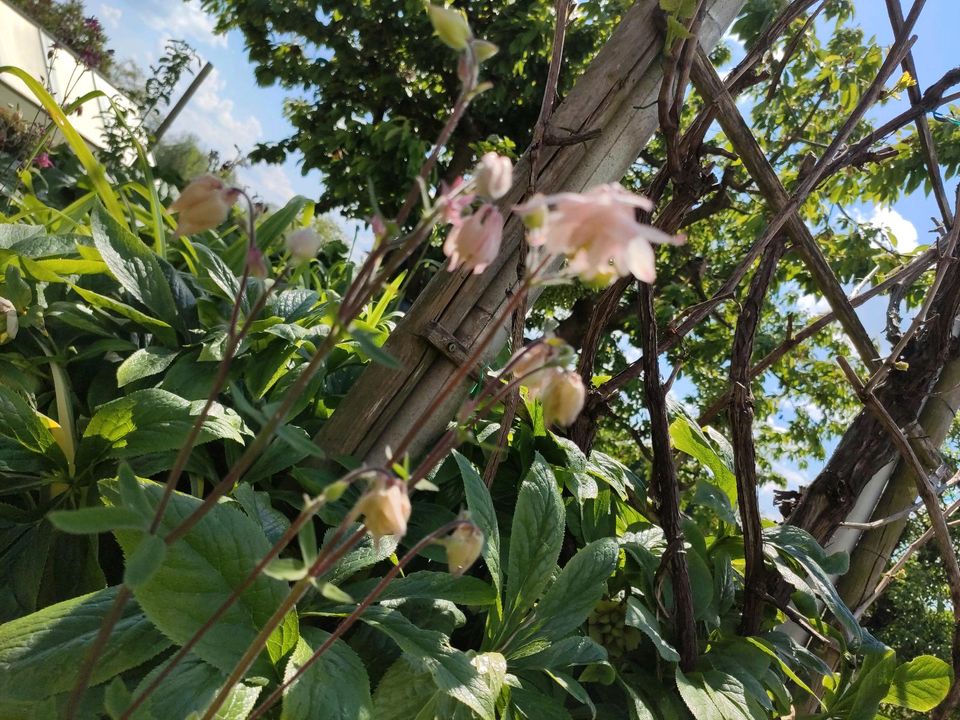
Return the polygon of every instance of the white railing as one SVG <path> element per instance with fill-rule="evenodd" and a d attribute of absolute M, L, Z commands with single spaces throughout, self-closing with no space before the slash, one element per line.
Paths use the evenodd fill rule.
<path fill-rule="evenodd" d="M 70 116 L 71 123 L 86 141 L 95 147 L 105 147 L 105 118 L 112 114 L 107 96 L 120 106 L 131 108 L 133 103 L 100 74 L 84 67 L 69 50 L 61 46 L 54 51 L 55 39 L 31 20 L 9 5 L 0 0 L 0 66 L 9 65 L 21 68 L 43 83 L 61 105 L 96 90 L 102 91 L 107 97 L 97 97 L 83 104 L 79 113 Z M 0 106 L 10 106 L 21 109 L 25 120 L 30 121 L 43 112 L 33 94 L 21 80 L 10 74 L 1 74 L 0 79 Z"/>

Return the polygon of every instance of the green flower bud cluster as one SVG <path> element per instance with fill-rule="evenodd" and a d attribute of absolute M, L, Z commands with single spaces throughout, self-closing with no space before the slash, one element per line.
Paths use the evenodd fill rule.
<path fill-rule="evenodd" d="M 625 625 L 626 604 L 613 600 L 602 600 L 595 608 L 588 620 L 588 636 L 606 649 L 612 662 L 626 658 L 627 654 L 638 649 L 644 637 L 639 629 Z"/>

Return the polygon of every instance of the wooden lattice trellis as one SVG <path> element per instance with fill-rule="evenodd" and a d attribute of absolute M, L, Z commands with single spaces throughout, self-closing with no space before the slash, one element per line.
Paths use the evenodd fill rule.
<path fill-rule="evenodd" d="M 535 142 L 518 164 L 517 182 L 502 204 L 509 209 L 531 191 L 577 190 L 621 179 L 657 127 L 666 141 L 667 160 L 648 193 L 656 200 L 671 182 L 673 195 L 653 223 L 674 233 L 708 189 L 700 170 L 700 152 L 708 127 L 716 119 L 769 207 L 768 225 L 711 298 L 678 314 L 664 329 L 655 327 L 650 287 L 639 287 L 644 356 L 592 392 L 571 437 L 589 449 L 597 420 L 626 383 L 643 376 L 653 436 L 655 488 L 667 541 L 682 548 L 666 554 L 675 583 L 675 618 L 684 639 L 694 637 L 680 533 L 674 459 L 669 444 L 657 357 L 675 346 L 750 278 L 732 349 L 729 391 L 705 412 L 702 421 L 725 409 L 730 412 L 741 518 L 745 536 L 747 596 L 741 630 L 756 631 L 761 602 L 785 603 L 763 568 L 749 381 L 833 320 L 838 320 L 871 378 L 863 382 L 843 358 L 839 359 L 864 406 L 822 472 L 800 498 L 787 520 L 825 543 L 834 538 L 853 550 L 851 572 L 839 583 L 845 601 L 862 613 L 903 530 L 907 510 L 920 495 L 929 515 L 948 575 L 955 614 L 953 665 L 960 672 L 960 569 L 947 533 L 946 515 L 938 500 L 946 472 L 938 451 L 960 403 L 960 337 L 954 325 L 960 311 L 960 274 L 954 272 L 960 228 L 943 181 L 926 114 L 958 97 L 947 92 L 960 81 L 959 67 L 922 91 L 919 85 L 908 88 L 911 107 L 863 138 L 850 142 L 857 124 L 877 101 L 892 74 L 900 67 L 919 81 L 912 51 L 914 26 L 926 2 L 915 0 L 904 17 L 899 0 L 885 0 L 895 38 L 877 75 L 822 155 L 786 190 L 734 102 L 738 92 L 762 80 L 757 63 L 794 21 L 807 14 L 806 30 L 823 7 L 823 0 L 793 0 L 783 9 L 734 70 L 721 80 L 706 55 L 743 5 L 743 0 L 701 0 L 688 28 L 694 36 L 664 54 L 658 0 L 638 0 L 570 94 L 534 133 Z M 520 222 L 508 220 L 502 257 L 483 275 L 438 274 L 390 338 L 386 349 L 401 362 L 401 370 L 369 366 L 320 434 L 317 441 L 332 455 L 376 456 L 409 434 L 410 426 L 454 374 L 517 282 L 517 270 L 523 248 Z M 864 294 L 849 297 L 798 211 L 814 189 L 836 172 L 890 156 L 876 143 L 913 122 L 945 232 L 937 245 Z M 832 312 L 791 336 L 771 354 L 751 366 L 756 325 L 778 260 L 787 250 L 797 253 Z M 854 308 L 892 287 L 909 285 L 935 263 L 938 274 L 920 314 L 889 357 L 882 359 Z M 584 338 L 580 369 L 588 381 L 604 327 L 632 280 L 615 283 L 595 301 Z M 450 421 L 469 385 L 443 403 L 407 446 L 416 454 Z M 690 78 L 706 104 L 682 134 L 678 111 Z M 957 682 L 934 716 L 945 717 L 960 699 Z M 684 668 L 692 662 L 693 645 L 681 643 Z M 557 0 L 557 18 L 566 18 L 569 0 Z M 909 368 L 890 374 L 891 366 L 903 359 Z M 559 25 L 554 50 L 562 48 L 563 28 Z M 774 75 L 774 88 L 786 57 Z"/>

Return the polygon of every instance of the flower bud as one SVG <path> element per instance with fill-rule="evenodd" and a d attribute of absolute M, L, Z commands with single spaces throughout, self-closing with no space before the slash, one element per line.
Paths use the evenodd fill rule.
<path fill-rule="evenodd" d="M 444 254 L 450 258 L 449 271 L 454 271 L 462 266 L 473 271 L 474 274 L 481 274 L 496 258 L 502 240 L 503 218 L 498 209 L 488 204 L 480 208 L 476 213 L 465 219 L 462 223 L 451 228 L 443 247 Z"/>
<path fill-rule="evenodd" d="M 295 261 L 300 262 L 308 261 L 316 257 L 323 243 L 321 238 L 312 228 L 303 228 L 290 234 L 286 239 L 286 247 Z"/>
<path fill-rule="evenodd" d="M 19 328 L 19 321 L 17 309 L 8 299 L 0 296 L 0 311 L 5 319 L 4 325 L 0 325 L 0 345 L 4 344 L 16 338 Z"/>
<path fill-rule="evenodd" d="M 466 49 L 472 35 L 465 13 L 460 10 L 435 5 L 431 3 L 427 7 L 430 21 L 437 35 L 443 43 L 456 50 L 461 51 Z"/>
<path fill-rule="evenodd" d="M 481 63 L 495 56 L 499 51 L 499 47 L 493 43 L 485 40 L 473 40 L 470 44 L 478 63 Z"/>
<path fill-rule="evenodd" d="M 586 391 L 579 373 L 559 370 L 554 372 L 542 391 L 542 398 L 544 421 L 546 426 L 557 425 L 566 427 L 573 423 L 583 408 L 586 397 Z"/>
<path fill-rule="evenodd" d="M 463 575 L 473 564 L 481 554 L 484 544 L 484 534 L 477 526 L 470 523 L 465 523 L 457 527 L 444 541 L 446 548 L 447 559 L 450 573 L 456 577 Z"/>
<path fill-rule="evenodd" d="M 249 275 L 259 279 L 266 279 L 269 273 L 269 267 L 262 251 L 254 245 L 249 248 L 247 256 L 247 264 Z"/>
<path fill-rule="evenodd" d="M 533 345 L 521 348 L 510 361 L 510 366 L 514 377 L 530 390 L 533 395 L 539 395 L 542 390 L 552 377 L 553 368 L 548 366 L 559 354 L 558 348 L 550 342 L 542 341 Z"/>
<path fill-rule="evenodd" d="M 222 180 L 212 175 L 204 175 L 194 180 L 184 188 L 180 195 L 169 208 L 169 212 L 178 214 L 178 222 L 176 230 L 177 235 L 190 235 L 216 227 L 225 221 L 231 207 L 241 194 L 239 189 L 226 186 Z"/>
<path fill-rule="evenodd" d="M 380 480 L 360 499 L 357 508 L 364 517 L 364 523 L 376 542 L 381 537 L 388 535 L 402 536 L 406 533 L 407 523 L 411 513 L 411 504 L 404 483 L 393 479 L 388 481 Z"/>
<path fill-rule="evenodd" d="M 512 164 L 509 158 L 499 155 L 494 152 L 488 152 L 482 156 L 474 172 L 475 184 L 478 194 L 492 200 L 498 199 L 508 192 L 512 184 Z"/>

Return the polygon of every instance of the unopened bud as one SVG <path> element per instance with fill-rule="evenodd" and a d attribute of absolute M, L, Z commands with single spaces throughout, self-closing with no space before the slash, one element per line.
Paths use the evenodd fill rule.
<path fill-rule="evenodd" d="M 512 184 L 512 164 L 509 158 L 499 155 L 494 152 L 488 152 L 483 155 L 474 171 L 475 188 L 480 195 L 492 200 L 498 199 L 508 192 Z"/>
<path fill-rule="evenodd" d="M 473 564 L 481 554 L 484 544 L 484 534 L 479 528 L 471 523 L 465 523 L 457 527 L 444 541 L 450 573 L 456 577 L 463 575 Z"/>
<path fill-rule="evenodd" d="M 495 56 L 499 51 L 499 47 L 493 43 L 485 40 L 473 40 L 470 44 L 478 63 L 481 63 Z"/>
<path fill-rule="evenodd" d="M 180 195 L 169 208 L 170 213 L 178 212 L 178 221 L 176 233 L 180 235 L 190 235 L 217 227 L 226 220 L 229 211 L 240 195 L 239 189 L 226 186 L 222 180 L 212 175 L 204 175 L 194 180 L 184 188 Z"/>
<path fill-rule="evenodd" d="M 458 51 L 462 51 L 466 49 L 472 36 L 466 15 L 463 11 L 431 4 L 427 6 L 428 14 L 436 34 L 446 45 Z"/>
<path fill-rule="evenodd" d="M 308 261 L 316 257 L 322 245 L 322 240 L 318 234 L 311 228 L 303 228 L 290 234 L 286 239 L 286 247 L 295 261 L 301 262 Z"/>
<path fill-rule="evenodd" d="M 5 320 L 4 324 L 0 326 L 0 345 L 4 344 L 16 338 L 19 328 L 19 321 L 17 309 L 8 299 L 0 296 L 0 314 L 2 314 Z"/>
<path fill-rule="evenodd" d="M 264 254 L 258 247 L 254 245 L 249 248 L 247 256 L 247 263 L 249 275 L 259 279 L 266 279 L 269 273 L 269 269 Z"/>
<path fill-rule="evenodd" d="M 400 537 L 406 534 L 407 523 L 411 513 L 411 506 L 405 484 L 397 479 L 380 480 L 360 499 L 357 508 L 364 517 L 364 523 L 376 542 L 381 537 L 388 535 Z"/>
<path fill-rule="evenodd" d="M 578 373 L 558 370 L 554 372 L 542 391 L 544 422 L 546 426 L 557 425 L 566 427 L 573 423 L 583 408 L 586 396 L 586 392 L 582 379 Z"/>

